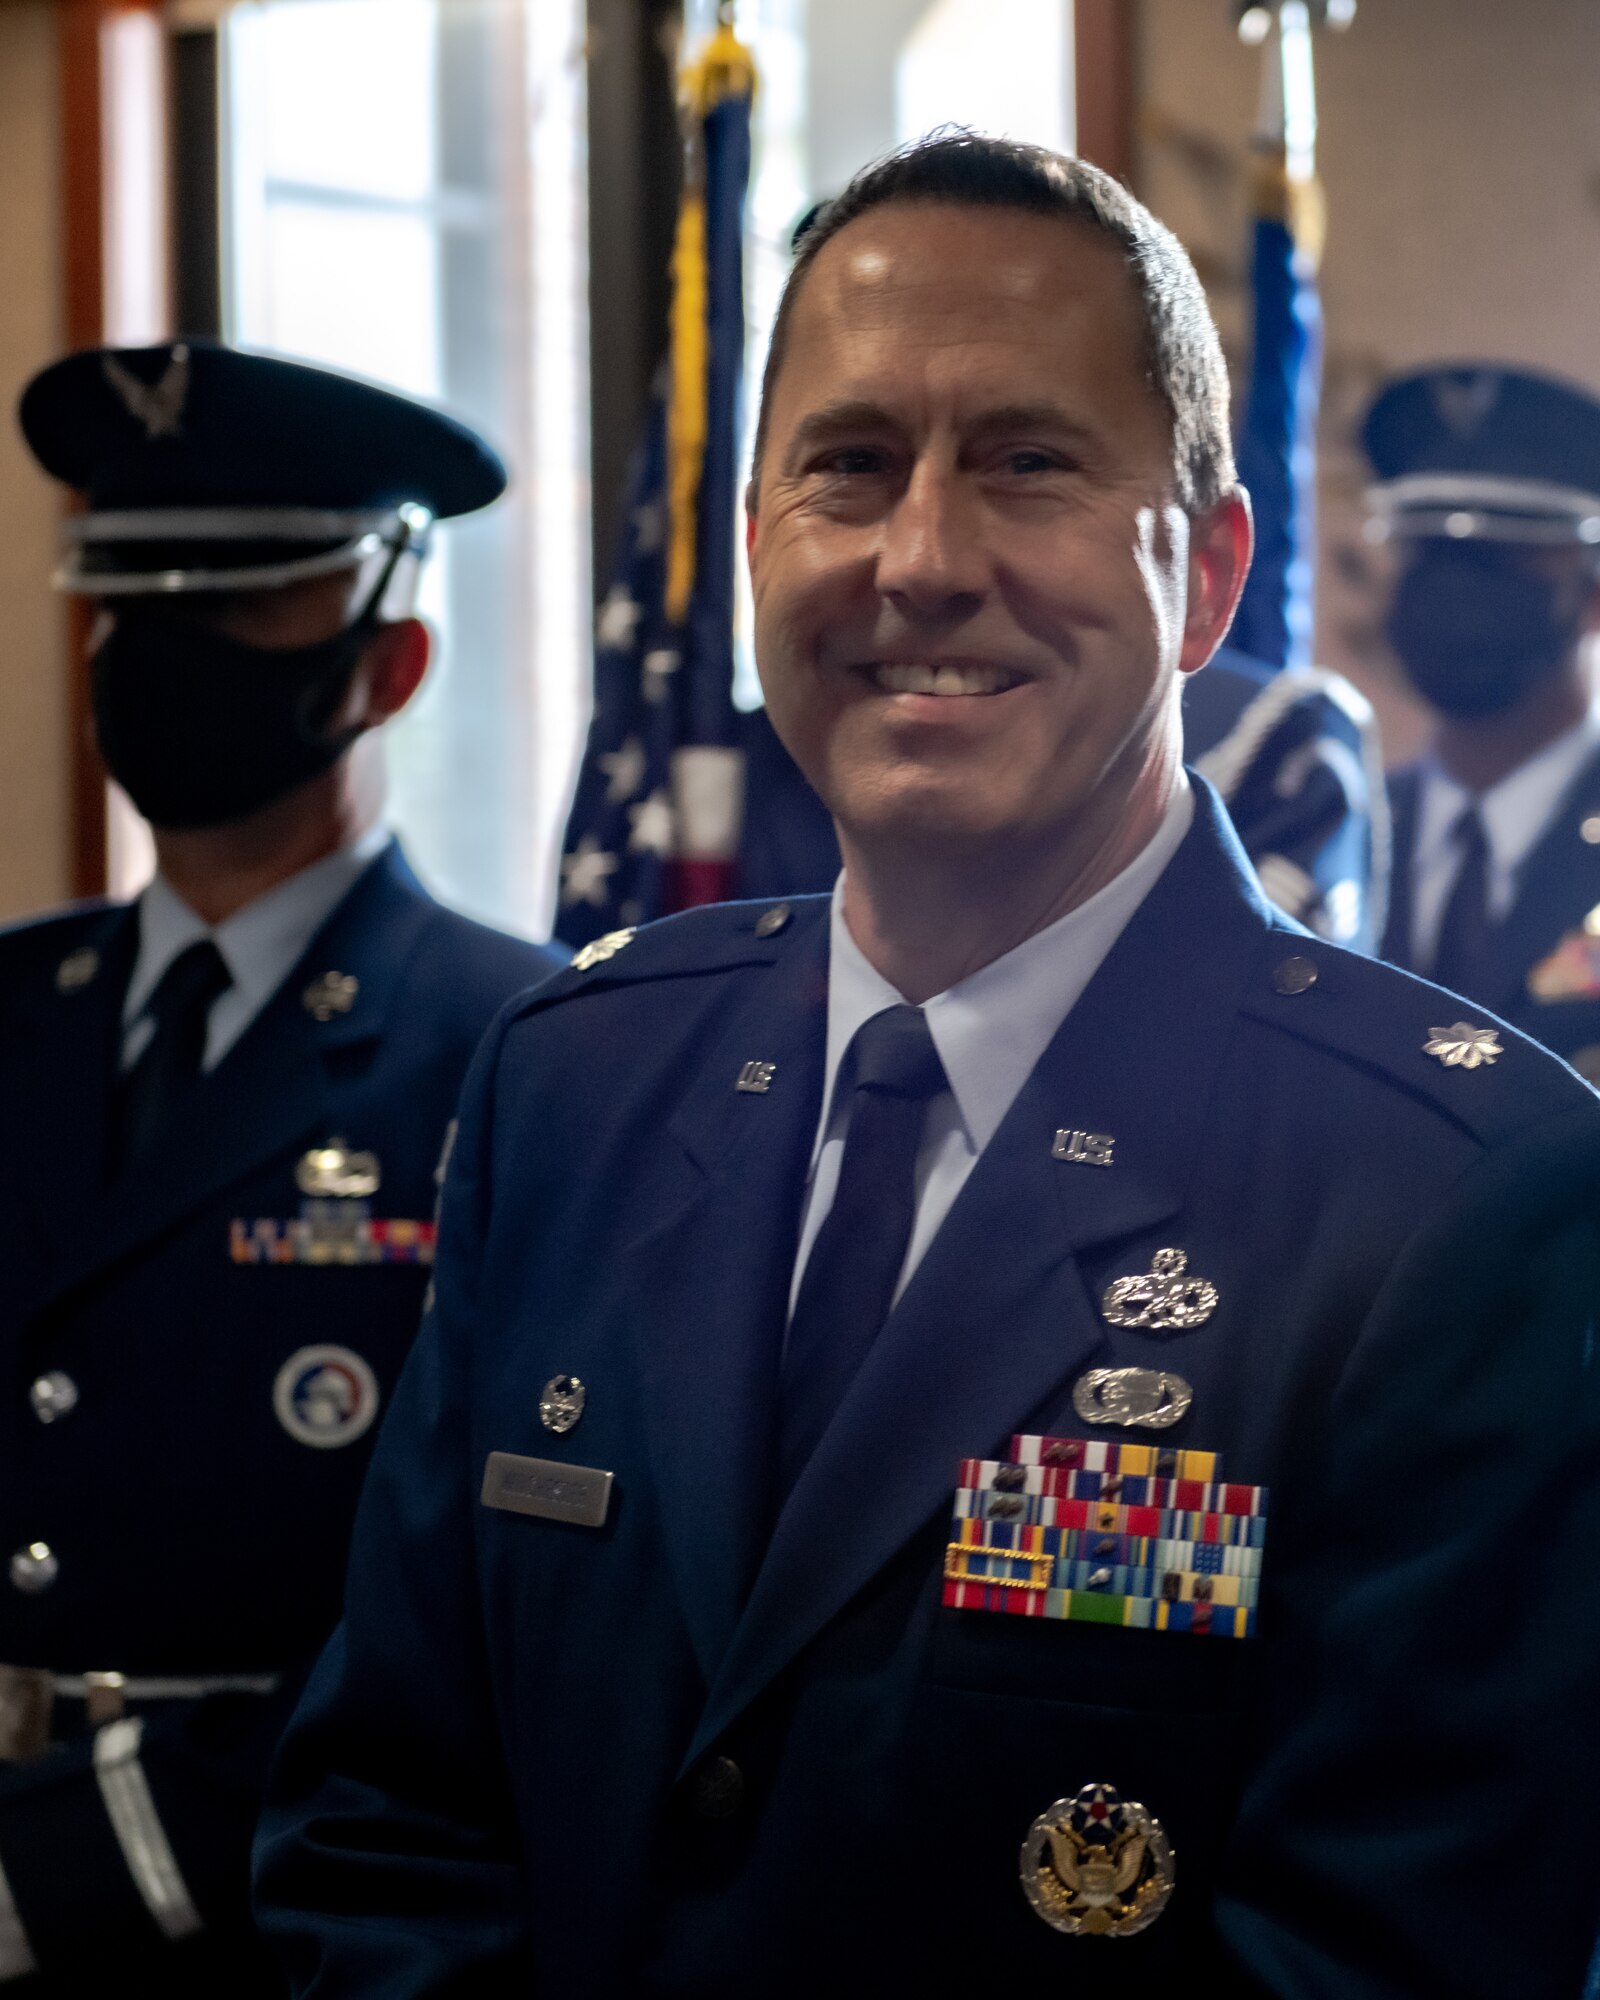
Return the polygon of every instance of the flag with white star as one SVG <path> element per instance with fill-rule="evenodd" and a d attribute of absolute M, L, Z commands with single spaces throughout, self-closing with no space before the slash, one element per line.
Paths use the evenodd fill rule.
<path fill-rule="evenodd" d="M 689 166 L 674 258 L 675 288 L 669 363 L 635 460 L 616 564 L 596 615 L 593 717 L 564 845 L 556 930 L 573 947 L 683 907 L 733 896 L 744 792 L 739 720 L 732 703 L 739 394 L 744 342 L 742 239 L 754 74 L 747 51 L 721 26 L 683 80 Z"/>

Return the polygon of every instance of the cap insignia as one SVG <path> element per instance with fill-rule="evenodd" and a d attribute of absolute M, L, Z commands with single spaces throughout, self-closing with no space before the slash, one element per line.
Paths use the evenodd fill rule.
<path fill-rule="evenodd" d="M 173 348 L 160 381 L 150 385 L 140 380 L 113 353 L 102 356 L 102 369 L 106 379 L 131 417 L 143 426 L 147 440 L 179 436 L 189 385 L 189 349 L 181 343 Z"/>
<path fill-rule="evenodd" d="M 1438 418 L 1458 438 L 1467 438 L 1475 433 L 1491 413 L 1499 398 L 1502 384 L 1502 377 L 1494 371 L 1483 370 L 1466 375 L 1440 375 L 1430 385 L 1431 395 Z"/>

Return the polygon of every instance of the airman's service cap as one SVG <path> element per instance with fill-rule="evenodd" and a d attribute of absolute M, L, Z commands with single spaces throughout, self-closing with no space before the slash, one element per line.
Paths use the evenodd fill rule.
<path fill-rule="evenodd" d="M 1551 544 L 1600 544 L 1600 400 L 1578 384 L 1489 362 L 1461 362 L 1410 374 L 1391 383 L 1377 396 L 1362 426 L 1361 440 L 1378 478 L 1367 494 L 1368 533 L 1373 538 L 1430 536 Z"/>
<path fill-rule="evenodd" d="M 69 355 L 38 374 L 23 392 L 18 416 L 25 439 L 44 470 L 85 495 L 88 509 L 67 522 L 68 553 L 56 583 L 71 592 L 116 595 L 271 587 L 349 567 L 385 549 L 422 551 L 434 518 L 462 515 L 495 501 L 508 483 L 505 468 L 490 446 L 465 424 L 422 402 L 324 368 L 195 339 L 146 348 L 87 350 Z"/>

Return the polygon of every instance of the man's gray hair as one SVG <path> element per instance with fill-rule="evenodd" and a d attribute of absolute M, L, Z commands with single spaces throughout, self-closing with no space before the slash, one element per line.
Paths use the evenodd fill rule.
<path fill-rule="evenodd" d="M 947 127 L 867 166 L 803 228 L 777 313 L 763 378 L 755 447 L 755 479 L 759 479 L 771 395 L 785 354 L 796 299 L 810 267 L 826 244 L 856 218 L 892 203 L 940 203 L 1003 208 L 1084 221 L 1120 246 L 1133 283 L 1144 334 L 1146 379 L 1170 415 L 1177 498 L 1191 516 L 1214 506 L 1237 482 L 1229 425 L 1229 382 L 1220 343 L 1199 277 L 1178 239 L 1115 179 L 1085 162 L 1036 146 Z"/>

